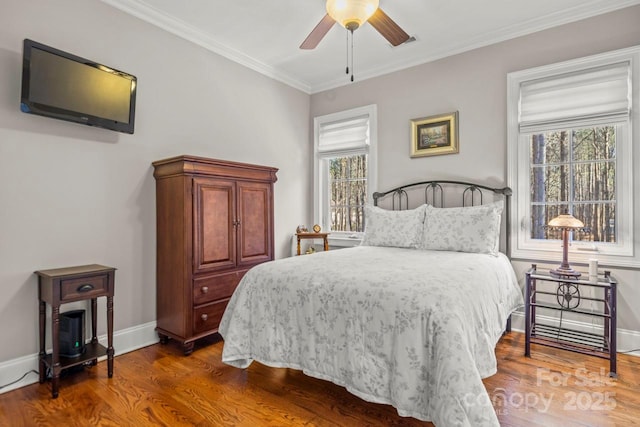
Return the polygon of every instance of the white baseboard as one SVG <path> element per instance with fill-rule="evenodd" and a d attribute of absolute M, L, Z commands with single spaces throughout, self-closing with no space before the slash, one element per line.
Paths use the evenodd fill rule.
<path fill-rule="evenodd" d="M 617 352 L 625 352 L 636 349 L 640 349 L 640 332 L 636 331 L 618 328 L 617 331 Z M 594 325 L 590 323 L 567 319 L 563 319 L 563 325 L 570 328 L 583 332 L 603 333 L 603 327 L 600 325 Z M 512 319 L 512 330 L 522 332 L 525 330 L 524 323 L 524 312 L 513 312 Z M 559 326 L 559 318 L 542 315 L 536 315 L 537 320 L 542 323 L 554 326 Z M 628 353 L 629 355 L 640 356 L 640 352 L 637 351 Z"/>
<path fill-rule="evenodd" d="M 37 373 L 38 369 L 38 353 L 26 356 L 0 363 L 0 386 L 10 383 L 19 379 L 23 374 L 28 373 L 23 379 L 13 384 L 0 389 L 0 394 L 28 385 L 38 382 L 39 378 Z M 160 339 L 155 331 L 156 321 L 114 332 L 113 341 L 116 357 L 123 354 L 157 343 Z M 106 347 L 107 345 L 107 334 L 98 337 L 99 342 Z M 105 356 L 98 360 L 106 360 Z M 29 372 L 32 370 L 37 372 Z"/>

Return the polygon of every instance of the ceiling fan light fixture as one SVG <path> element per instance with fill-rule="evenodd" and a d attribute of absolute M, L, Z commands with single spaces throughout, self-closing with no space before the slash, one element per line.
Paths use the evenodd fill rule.
<path fill-rule="evenodd" d="M 375 12 L 379 6 L 379 0 L 327 0 L 326 4 L 326 8 L 328 15 L 341 25 L 347 29 L 353 31 L 366 22 Z"/>

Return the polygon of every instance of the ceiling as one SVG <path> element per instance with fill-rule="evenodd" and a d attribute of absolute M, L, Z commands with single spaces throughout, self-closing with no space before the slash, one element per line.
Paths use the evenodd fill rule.
<path fill-rule="evenodd" d="M 336 24 L 314 50 L 302 50 L 298 47 L 325 14 L 325 0 L 101 0 L 104 2 L 250 68 L 308 93 L 312 93 L 349 84 L 349 77 L 344 73 L 347 62 L 347 30 Z M 416 40 L 393 48 L 370 24 L 365 24 L 354 33 L 354 80 L 359 81 L 523 35 L 634 5 L 640 4 L 638 0 L 380 0 L 380 8 L 411 36 Z"/>

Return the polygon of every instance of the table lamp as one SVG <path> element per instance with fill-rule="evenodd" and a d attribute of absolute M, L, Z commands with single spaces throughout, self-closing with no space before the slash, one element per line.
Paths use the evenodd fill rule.
<path fill-rule="evenodd" d="M 557 268 L 550 271 L 551 274 L 558 277 L 572 277 L 577 278 L 582 274 L 572 269 L 568 262 L 568 238 L 570 230 L 583 229 L 585 224 L 567 212 L 566 212 L 548 221 L 548 228 L 556 228 L 562 230 L 563 250 L 563 257 L 562 264 Z"/>

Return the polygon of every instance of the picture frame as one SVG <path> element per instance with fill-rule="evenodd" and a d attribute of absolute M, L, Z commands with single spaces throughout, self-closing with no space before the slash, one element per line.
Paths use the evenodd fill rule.
<path fill-rule="evenodd" d="M 415 119 L 411 119 L 411 158 L 449 154 L 454 154 L 459 152 L 458 130 L 458 111 L 454 112 Z"/>

